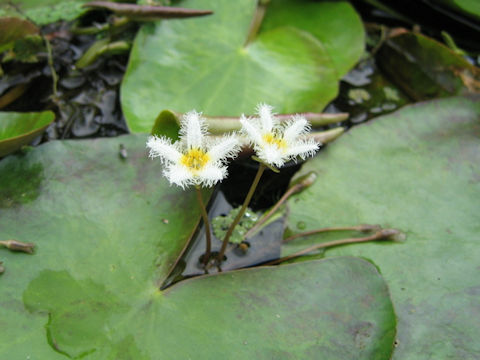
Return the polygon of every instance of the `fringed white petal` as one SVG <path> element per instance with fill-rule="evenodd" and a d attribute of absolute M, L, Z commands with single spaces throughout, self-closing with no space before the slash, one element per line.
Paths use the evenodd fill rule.
<path fill-rule="evenodd" d="M 319 144 L 313 140 L 306 140 L 304 141 L 299 141 L 294 144 L 291 145 L 293 146 L 289 146 L 285 154 L 287 156 L 291 158 L 293 158 L 299 156 L 303 159 L 313 156 L 317 151 L 319 147 Z"/>
<path fill-rule="evenodd" d="M 204 144 L 204 138 L 206 134 L 206 125 L 205 121 L 201 116 L 201 114 L 195 111 L 191 111 L 183 115 L 181 123 L 180 133 L 182 140 L 186 141 L 187 148 L 202 148 Z"/>
<path fill-rule="evenodd" d="M 152 158 L 156 157 L 160 157 L 163 162 L 176 162 L 181 158 L 182 154 L 179 152 L 176 144 L 172 144 L 170 139 L 164 137 L 150 136 L 147 141 L 146 147 L 150 149 L 149 156 Z"/>
<path fill-rule="evenodd" d="M 171 164 L 165 168 L 164 173 L 165 177 L 168 179 L 171 184 L 176 184 L 184 189 L 194 183 L 193 179 L 193 175 L 191 171 L 189 171 L 186 167 L 179 164 Z"/>
<path fill-rule="evenodd" d="M 261 130 L 254 120 L 245 118 L 243 114 L 240 119 L 240 123 L 242 124 L 242 131 L 245 135 L 250 141 L 251 142 L 255 144 L 260 144 L 262 141 L 262 134 Z"/>
<path fill-rule="evenodd" d="M 303 117 L 296 115 L 289 121 L 285 125 L 283 134 L 283 138 L 287 143 L 291 143 L 295 141 L 298 137 L 305 134 L 309 132 L 310 128 L 310 123 Z"/>
<path fill-rule="evenodd" d="M 276 120 L 275 120 L 272 112 L 273 108 L 272 106 L 262 103 L 257 106 L 257 112 L 260 118 L 260 121 L 262 125 L 262 130 L 265 132 L 272 132 L 273 128 L 276 124 Z"/>
<path fill-rule="evenodd" d="M 224 162 L 228 158 L 235 158 L 240 150 L 239 141 L 235 135 L 231 134 L 223 137 L 218 141 L 211 146 L 208 152 L 212 163 L 220 162 Z"/>
<path fill-rule="evenodd" d="M 282 167 L 286 160 L 286 158 L 281 150 L 277 146 L 273 145 L 266 145 L 255 149 L 257 154 L 260 159 L 267 163 L 276 167 Z"/>
<path fill-rule="evenodd" d="M 194 180 L 196 184 L 201 184 L 207 187 L 211 187 L 222 180 L 227 176 L 227 172 L 226 167 L 222 166 L 216 166 L 212 164 L 208 164 L 203 167 L 200 171 L 195 174 L 195 180 Z"/>

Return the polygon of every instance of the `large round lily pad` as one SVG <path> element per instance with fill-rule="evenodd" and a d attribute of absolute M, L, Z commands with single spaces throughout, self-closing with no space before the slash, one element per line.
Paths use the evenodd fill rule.
<path fill-rule="evenodd" d="M 400 229 L 407 234 L 407 243 L 373 243 L 354 245 L 327 250 L 326 256 L 354 255 L 372 259 L 378 266 L 390 287 L 398 319 L 398 343 L 393 359 L 477 359 L 480 352 L 478 337 L 480 330 L 480 269 L 478 262 L 480 255 L 479 239 L 480 225 L 479 205 L 480 201 L 480 97 L 459 98 L 432 101 L 407 107 L 395 113 L 354 128 L 302 168 L 302 172 L 316 170 L 319 175 L 317 182 L 290 201 L 290 228 L 296 232 L 329 226 L 340 226 L 364 223 L 379 224 Z M 307 239 L 294 241 L 303 247 L 325 240 L 320 235 Z"/>
<path fill-rule="evenodd" d="M 214 14 L 208 17 L 185 20 L 172 20 L 144 25 L 137 36 L 130 57 L 129 64 L 122 86 L 122 106 L 129 127 L 133 132 L 149 131 L 159 113 L 166 108 L 179 112 L 186 112 L 194 109 L 201 110 L 208 116 L 238 116 L 244 113 L 253 113 L 258 102 L 266 102 L 274 106 L 278 113 L 287 113 L 309 111 L 321 111 L 337 94 L 339 75 L 358 59 L 358 47 L 363 45 L 363 29 L 353 9 L 346 4 L 309 4 L 310 11 L 314 11 L 317 27 L 307 20 L 306 26 L 296 26 L 304 19 L 309 19 L 310 14 L 289 3 L 282 3 L 279 10 L 285 10 L 296 16 L 294 21 L 286 21 L 282 14 L 276 15 L 278 7 L 272 8 L 272 20 L 267 21 L 269 17 L 267 9 L 266 26 L 251 43 L 245 44 L 257 4 L 257 0 L 197 0 L 182 2 L 182 6 L 214 10 Z M 342 36 L 327 30 L 331 24 L 343 28 Z M 337 18 L 324 21 L 325 17 L 332 16 L 333 8 L 342 10 L 346 17 L 337 12 Z M 324 38 L 317 37 L 316 34 L 323 34 Z M 354 51 L 344 51 L 345 47 Z"/>
<path fill-rule="evenodd" d="M 314 358 L 320 356 L 330 359 L 384 359 L 389 357 L 395 334 L 395 318 L 387 287 L 374 266 L 365 260 L 347 257 L 292 265 L 278 268 L 259 268 L 195 278 L 160 291 L 159 286 L 198 221 L 194 192 L 171 187 L 160 175 L 161 164 L 146 157 L 145 134 L 110 139 L 52 142 L 35 149 L 22 157 L 10 156 L 0 162 L 0 237 L 35 242 L 38 248 L 34 255 L 16 254 L 2 250 L 0 256 L 7 270 L 0 278 L 0 327 L 9 331 L 0 331 L 0 357 L 11 360 L 80 358 L 85 359 L 243 359 L 248 358 L 263 359 Z M 117 155 L 120 143 L 125 146 L 129 158 L 123 159 Z"/>

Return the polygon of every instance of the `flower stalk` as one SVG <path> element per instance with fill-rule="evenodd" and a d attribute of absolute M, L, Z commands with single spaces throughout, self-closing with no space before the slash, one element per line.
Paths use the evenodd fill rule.
<path fill-rule="evenodd" d="M 0 241 L 0 245 L 1 245 L 12 251 L 24 252 L 27 253 L 32 254 L 35 245 L 32 243 L 28 243 L 22 242 L 15 240 L 3 240 L 5 241 Z"/>
<path fill-rule="evenodd" d="M 206 268 L 207 266 L 210 258 L 211 252 L 211 234 L 210 225 L 206 208 L 203 201 L 203 198 L 200 186 L 195 186 L 198 201 L 201 212 L 202 218 L 205 226 L 206 242 L 206 248 L 205 253 L 203 259 L 203 263 Z"/>
<path fill-rule="evenodd" d="M 229 240 L 232 234 L 234 229 L 239 222 L 243 216 L 249 204 L 258 185 L 262 175 L 266 168 L 266 165 L 262 163 L 259 163 L 259 167 L 248 193 L 240 210 L 232 223 L 229 228 L 223 240 L 222 246 L 219 253 L 217 258 L 219 265 L 223 261 L 223 257 L 225 253 Z"/>
<path fill-rule="evenodd" d="M 247 239 L 255 234 L 277 211 L 282 204 L 292 195 L 300 192 L 307 187 L 311 186 L 316 179 L 316 174 L 313 172 L 309 173 L 298 182 L 289 188 L 285 193 L 269 211 L 264 214 L 256 224 L 245 233 L 244 239 Z"/>
<path fill-rule="evenodd" d="M 315 250 L 349 244 L 383 240 L 396 241 L 404 241 L 404 234 L 400 231 L 396 229 L 381 229 L 373 234 L 368 236 L 357 238 L 349 238 L 331 241 L 319 244 L 314 245 L 293 254 L 265 263 L 264 265 L 275 265 L 298 257 L 306 254 Z"/>
<path fill-rule="evenodd" d="M 355 226 L 335 227 L 329 227 L 317 229 L 296 234 L 289 237 L 283 240 L 283 243 L 287 243 L 300 237 L 304 237 L 317 234 L 326 232 L 343 231 L 357 231 L 366 233 L 381 230 L 380 225 L 375 225 L 364 224 Z"/>

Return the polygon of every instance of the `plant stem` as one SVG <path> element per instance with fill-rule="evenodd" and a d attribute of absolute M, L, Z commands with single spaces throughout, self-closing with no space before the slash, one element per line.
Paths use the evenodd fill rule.
<path fill-rule="evenodd" d="M 285 193 L 269 211 L 265 213 L 257 223 L 250 229 L 246 233 L 242 239 L 245 239 L 254 235 L 266 222 L 268 220 L 273 216 L 281 205 L 292 195 L 300 192 L 314 183 L 317 177 L 316 172 L 312 171 L 298 178 Z"/>
<path fill-rule="evenodd" d="M 35 245 L 32 243 L 26 243 L 15 240 L 3 240 L 5 241 L 0 241 L 0 245 L 2 245 L 8 249 L 12 251 L 18 251 L 27 253 L 32 254 Z"/>
<path fill-rule="evenodd" d="M 251 228 L 246 232 L 243 238 L 246 239 L 255 234 L 258 230 L 267 220 L 271 218 L 282 204 L 292 195 L 300 190 L 304 186 L 300 184 L 296 184 L 289 189 L 268 212 L 264 214 L 258 222 Z"/>
<path fill-rule="evenodd" d="M 45 43 L 47 51 L 48 60 L 48 64 L 51 74 L 52 78 L 53 96 L 55 103 L 58 99 L 58 90 L 57 86 L 58 82 L 58 76 L 55 70 L 54 64 L 53 61 L 53 55 L 52 48 L 50 42 L 46 36 L 42 36 Z"/>
<path fill-rule="evenodd" d="M 369 236 L 358 238 L 349 238 L 337 240 L 332 241 L 314 245 L 295 253 L 269 262 L 263 265 L 274 265 L 300 256 L 309 253 L 309 252 L 323 248 L 333 247 L 341 245 L 373 241 L 382 240 L 394 240 L 394 236 L 400 234 L 400 231 L 395 229 L 381 229 L 374 234 Z"/>
<path fill-rule="evenodd" d="M 207 266 L 210 257 L 211 251 L 211 235 L 210 226 L 208 218 L 208 214 L 205 207 L 200 186 L 195 186 L 198 200 L 204 224 L 205 224 L 206 242 L 206 248 L 204 256 L 204 265 Z"/>
<path fill-rule="evenodd" d="M 246 210 L 257 187 L 261 177 L 266 167 L 263 163 L 260 163 L 257 173 L 241 208 L 239 212 L 230 226 L 225 236 L 223 241 L 222 246 L 218 255 L 218 263 L 221 264 L 229 239 L 232 234 L 234 229 L 239 222 L 243 216 Z"/>
<path fill-rule="evenodd" d="M 289 237 L 283 240 L 283 244 L 284 243 L 291 241 L 298 238 L 312 235 L 325 232 L 338 231 L 359 231 L 361 232 L 378 231 L 381 229 L 379 225 L 374 225 L 362 224 L 362 225 L 342 227 L 329 227 L 318 229 L 296 234 Z"/>
<path fill-rule="evenodd" d="M 254 40 L 257 34 L 263 20 L 267 7 L 267 6 L 270 1 L 271 0 L 259 0 L 257 6 L 256 11 L 252 20 L 247 38 L 245 42 L 244 47 L 245 47 L 251 42 Z"/>

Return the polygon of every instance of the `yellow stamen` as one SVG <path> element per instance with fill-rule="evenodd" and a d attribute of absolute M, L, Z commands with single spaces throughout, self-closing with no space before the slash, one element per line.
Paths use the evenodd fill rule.
<path fill-rule="evenodd" d="M 281 138 L 277 138 L 274 134 L 270 133 L 263 135 L 263 139 L 266 143 L 275 145 L 280 149 L 285 149 L 287 146 L 287 144 L 285 140 Z"/>
<path fill-rule="evenodd" d="M 183 165 L 187 167 L 193 171 L 200 171 L 207 163 L 210 159 L 209 155 L 200 149 L 194 148 L 189 150 L 186 154 L 183 155 L 180 161 Z"/>

